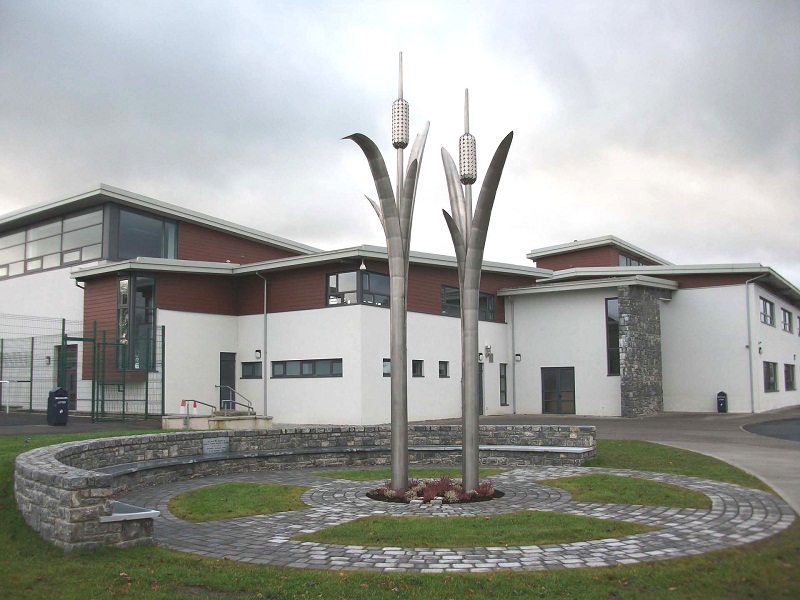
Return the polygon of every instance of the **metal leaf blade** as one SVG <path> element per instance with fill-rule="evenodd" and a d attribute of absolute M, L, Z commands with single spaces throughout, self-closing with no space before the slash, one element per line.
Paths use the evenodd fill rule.
<path fill-rule="evenodd" d="M 477 202 L 470 235 L 470 247 L 480 248 L 480 259 L 482 260 L 483 251 L 494 201 L 513 137 L 513 132 L 510 132 L 500 143 L 491 161 L 486 173 Z"/>

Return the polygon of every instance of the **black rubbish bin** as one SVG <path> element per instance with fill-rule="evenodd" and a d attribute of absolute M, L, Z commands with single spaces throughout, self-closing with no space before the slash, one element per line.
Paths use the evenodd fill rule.
<path fill-rule="evenodd" d="M 67 391 L 62 388 L 58 387 L 49 392 L 47 410 L 47 421 L 48 425 L 66 425 L 68 420 L 68 410 L 69 396 Z"/>
<path fill-rule="evenodd" d="M 724 392 L 719 392 L 717 395 L 717 409 L 719 413 L 727 413 L 728 410 L 727 405 L 727 394 Z"/>

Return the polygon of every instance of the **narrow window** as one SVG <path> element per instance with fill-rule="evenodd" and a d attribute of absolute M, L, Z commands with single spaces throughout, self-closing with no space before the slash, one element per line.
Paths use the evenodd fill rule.
<path fill-rule="evenodd" d="M 300 360 L 278 361 L 272 361 L 272 378 L 313 378 L 336 377 L 342 377 L 342 359 L 336 359 Z"/>
<path fill-rule="evenodd" d="M 619 304 L 617 298 L 606 299 L 606 322 L 607 344 L 607 372 L 609 376 L 616 376 L 620 375 L 619 329 Z"/>
<path fill-rule="evenodd" d="M 424 360 L 412 360 L 412 377 L 424 377 Z"/>
<path fill-rule="evenodd" d="M 242 372 L 241 379 L 262 379 L 262 362 L 242 362 Z"/>
<path fill-rule="evenodd" d="M 500 363 L 500 406 L 508 406 L 507 395 L 507 364 L 504 363 Z"/>
<path fill-rule="evenodd" d="M 760 299 L 760 304 L 761 308 L 760 313 L 760 319 L 762 323 L 772 326 L 774 326 L 774 304 L 762 297 Z"/>
<path fill-rule="evenodd" d="M 778 367 L 777 363 L 764 361 L 763 365 L 764 373 L 764 392 L 778 392 Z"/>
<path fill-rule="evenodd" d="M 382 365 L 383 373 L 383 377 L 391 377 L 391 360 L 388 358 L 384 358 L 383 361 L 383 367 Z"/>
<path fill-rule="evenodd" d="M 793 364 L 784 364 L 785 391 L 792 391 L 796 390 L 795 365 Z"/>
<path fill-rule="evenodd" d="M 449 361 L 439 361 L 439 378 L 449 378 L 450 374 L 449 373 Z"/>
<path fill-rule="evenodd" d="M 791 312 L 787 310 L 782 308 L 781 310 L 782 320 L 782 327 L 785 332 L 793 333 L 793 316 Z"/>

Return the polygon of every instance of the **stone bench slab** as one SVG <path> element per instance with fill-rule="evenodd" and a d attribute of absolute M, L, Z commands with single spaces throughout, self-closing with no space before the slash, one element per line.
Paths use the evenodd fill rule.
<path fill-rule="evenodd" d="M 143 519 L 151 519 L 159 516 L 161 511 L 147 509 L 118 501 L 113 501 L 113 510 L 112 515 L 102 516 L 98 519 L 102 523 L 121 521 L 127 521 Z"/>

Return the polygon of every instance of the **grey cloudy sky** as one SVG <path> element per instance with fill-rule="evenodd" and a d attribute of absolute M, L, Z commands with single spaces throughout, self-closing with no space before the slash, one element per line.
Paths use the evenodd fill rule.
<path fill-rule="evenodd" d="M 390 142 L 390 107 L 397 94 L 397 55 L 403 50 L 405 95 L 410 104 L 412 137 L 428 120 L 431 124 L 416 205 L 412 249 L 452 255 L 452 247 L 441 212 L 448 204 L 440 147 L 457 156 L 457 139 L 463 131 L 463 88 L 470 88 L 471 131 L 477 138 L 480 175 L 507 131 L 516 134 L 493 213 L 485 258 L 523 264 L 530 249 L 611 233 L 677 264 L 762 262 L 800 286 L 800 4 L 796 0 L 580 1 L 239 1 L 161 0 L 77 1 L 0 0 L 0 214 L 94 189 L 101 182 L 326 249 L 384 243 L 381 228 L 364 195 L 375 195 L 366 161 L 356 145 L 340 138 L 358 131 L 371 137 L 381 148 L 393 173 L 394 155 Z"/>

